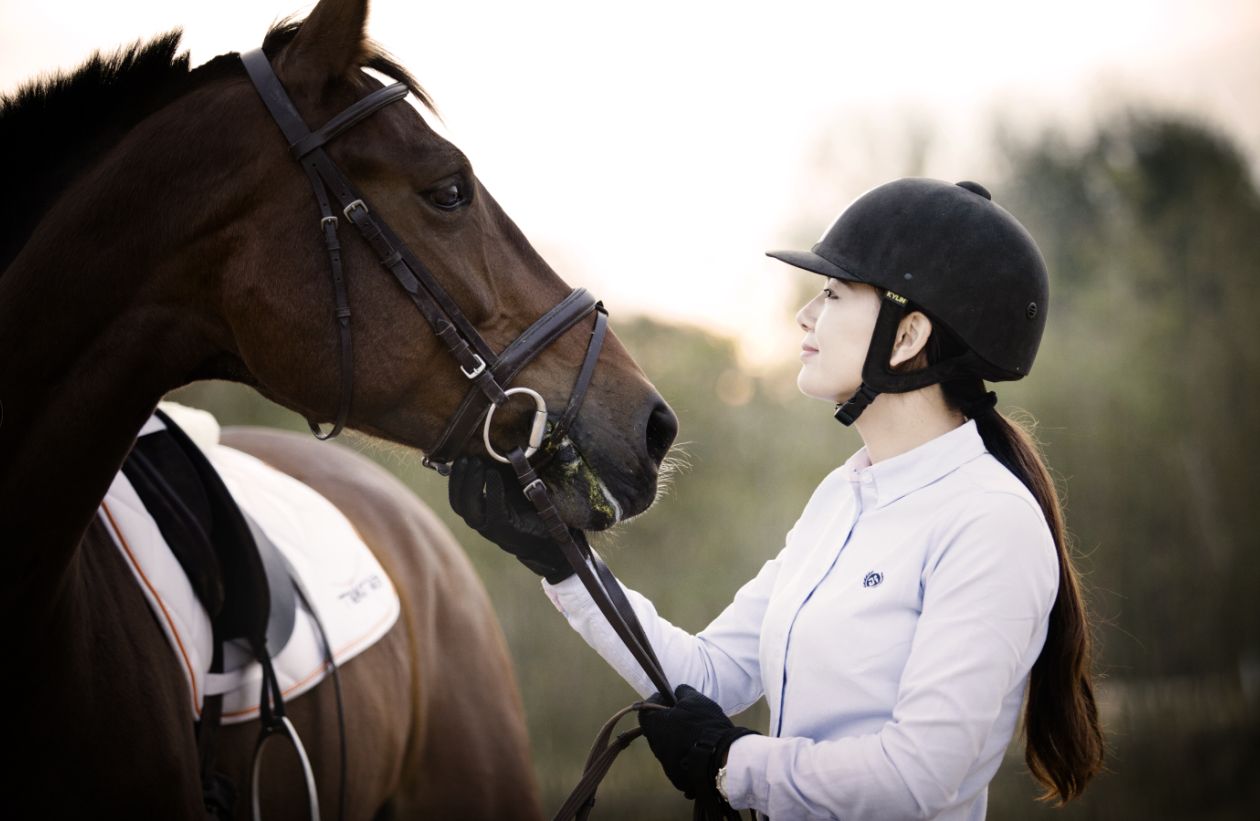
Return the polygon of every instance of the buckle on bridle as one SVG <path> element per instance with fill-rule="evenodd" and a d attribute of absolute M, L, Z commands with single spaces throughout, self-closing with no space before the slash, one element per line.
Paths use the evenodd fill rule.
<path fill-rule="evenodd" d="M 470 380 L 474 379 L 483 373 L 486 369 L 487 365 L 483 358 L 479 355 L 474 353 L 473 356 L 477 363 L 471 371 L 461 365 L 460 369 L 464 376 Z"/>
<path fill-rule="evenodd" d="M 330 224 L 335 228 L 338 223 L 338 218 L 334 215 L 323 216 L 320 223 L 322 229 Z"/>
<path fill-rule="evenodd" d="M 369 213 L 369 210 L 362 199 L 356 199 L 347 205 L 343 210 L 343 212 L 348 220 L 353 221 L 353 219 L 350 212 L 356 208 L 361 208 L 365 213 Z"/>

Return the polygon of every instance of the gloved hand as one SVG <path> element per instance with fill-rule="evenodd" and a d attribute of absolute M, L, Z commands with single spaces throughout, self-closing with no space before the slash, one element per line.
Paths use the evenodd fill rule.
<path fill-rule="evenodd" d="M 757 731 L 733 725 L 719 705 L 685 683 L 675 689 L 676 704 L 665 710 L 640 710 L 637 717 L 652 751 L 661 763 L 667 778 L 690 800 L 717 797 L 715 780 L 718 769 L 723 765 L 730 746 L 736 739 Z M 647 700 L 653 704 L 664 704 L 662 696 L 659 692 Z"/>
<path fill-rule="evenodd" d="M 484 537 L 515 557 L 531 570 L 554 584 L 572 575 L 573 571 L 557 543 L 549 535 L 533 506 L 525 496 L 512 472 L 479 458 L 465 456 L 457 459 L 452 467 L 448 487 L 450 506 L 470 526 Z"/>

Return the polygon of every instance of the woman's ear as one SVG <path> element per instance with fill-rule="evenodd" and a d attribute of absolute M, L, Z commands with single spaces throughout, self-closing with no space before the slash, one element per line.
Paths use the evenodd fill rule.
<path fill-rule="evenodd" d="M 914 359 L 923 351 L 932 332 L 932 323 L 922 312 L 913 311 L 900 320 L 889 362 L 890 368 L 895 368 Z"/>

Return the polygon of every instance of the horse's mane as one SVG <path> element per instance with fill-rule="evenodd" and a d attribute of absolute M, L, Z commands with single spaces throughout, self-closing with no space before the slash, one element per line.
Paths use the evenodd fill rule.
<path fill-rule="evenodd" d="M 192 70 L 187 52 L 177 53 L 183 31 L 176 29 L 144 43 L 140 41 L 106 56 L 97 51 L 74 72 L 40 77 L 0 97 L 0 157 L 4 167 L 5 194 L 0 203 L 0 274 L 12 262 L 41 218 L 72 182 L 146 117 L 204 84 L 244 72 L 237 53 L 223 54 Z M 406 85 L 426 107 L 433 111 L 432 101 L 410 74 L 379 46 L 369 42 L 360 63 Z M 301 23 L 285 19 L 271 28 L 264 39 L 263 50 L 272 58 L 296 35 Z"/>

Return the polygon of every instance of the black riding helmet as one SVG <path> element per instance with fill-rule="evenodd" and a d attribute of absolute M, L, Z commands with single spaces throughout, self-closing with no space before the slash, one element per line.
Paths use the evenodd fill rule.
<path fill-rule="evenodd" d="M 836 419 L 849 426 L 880 392 L 900 393 L 955 379 L 1016 380 L 1030 372 L 1045 326 L 1048 304 L 1048 285 L 1046 265 L 1031 235 L 976 182 L 953 183 L 923 178 L 903 178 L 871 189 L 847 207 L 810 251 L 769 251 L 767 255 L 820 275 L 873 285 L 883 291 L 881 307 L 863 369 L 863 386 L 846 402 L 837 406 Z M 899 320 L 911 310 L 920 310 L 962 342 L 965 352 L 910 373 L 894 373 L 888 365 Z"/>

